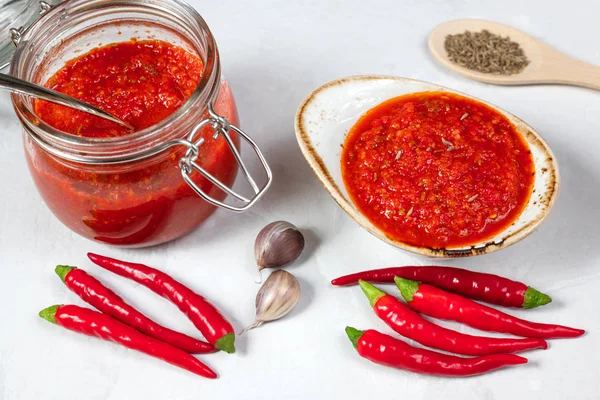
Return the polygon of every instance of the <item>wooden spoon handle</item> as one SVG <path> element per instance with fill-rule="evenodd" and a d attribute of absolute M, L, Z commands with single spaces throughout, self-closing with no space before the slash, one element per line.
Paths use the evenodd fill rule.
<path fill-rule="evenodd" d="M 577 86 L 600 90 L 600 67 L 565 55 L 556 51 L 553 55 L 545 55 L 544 59 L 543 78 L 544 83 L 553 83 Z"/>

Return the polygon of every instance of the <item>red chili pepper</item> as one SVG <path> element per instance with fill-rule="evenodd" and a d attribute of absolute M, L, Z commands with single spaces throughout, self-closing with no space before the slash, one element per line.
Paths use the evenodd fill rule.
<path fill-rule="evenodd" d="M 99 281 L 82 270 L 75 267 L 58 265 L 55 271 L 68 288 L 89 304 L 106 314 L 150 336 L 179 348 L 189 353 L 207 353 L 214 352 L 215 348 L 210 344 L 178 332 L 171 330 L 156 323 L 128 304 L 114 292 L 105 286 Z"/>
<path fill-rule="evenodd" d="M 51 322 L 70 330 L 117 343 L 123 346 L 163 360 L 171 364 L 202 376 L 213 379 L 217 377 L 216 373 L 197 359 L 184 351 L 169 344 L 145 335 L 131 327 L 116 320 L 108 315 L 75 305 L 55 305 L 40 311 L 39 316 Z"/>
<path fill-rule="evenodd" d="M 481 301 L 506 307 L 533 308 L 550 303 L 552 299 L 548 296 L 522 283 L 491 274 L 475 272 L 459 268 L 431 266 L 415 267 L 408 266 L 406 267 L 395 267 L 365 271 L 340 277 L 331 281 L 332 285 L 341 286 L 356 284 L 360 280 L 378 283 L 393 283 L 395 276 L 418 281 L 432 285 L 450 292 Z"/>
<path fill-rule="evenodd" d="M 419 312 L 436 318 L 460 322 L 480 330 L 513 334 L 519 336 L 541 338 L 565 338 L 581 336 L 586 331 L 558 325 L 537 323 L 520 319 L 455 294 L 449 293 L 427 284 L 419 284 L 418 282 L 396 277 L 395 281 L 403 297 L 410 307 Z"/>
<path fill-rule="evenodd" d="M 350 340 L 361 356 L 375 363 L 419 373 L 447 376 L 470 376 L 482 374 L 508 366 L 527 363 L 527 359 L 513 354 L 495 354 L 472 358 L 464 358 L 440 353 L 425 349 L 413 347 L 402 341 L 374 330 L 361 331 L 351 327 L 347 327 L 346 332 Z"/>
<path fill-rule="evenodd" d="M 360 280 L 359 284 L 370 302 L 377 315 L 396 332 L 421 344 L 429 347 L 459 354 L 476 356 L 500 353 L 511 353 L 535 349 L 547 349 L 547 343 L 542 339 L 535 338 L 519 339 L 494 338 L 475 336 L 460 333 L 437 325 L 425 319 L 394 297 L 378 289 L 367 282 Z"/>
<path fill-rule="evenodd" d="M 99 266 L 119 275 L 130 279 L 146 287 L 175 304 L 191 321 L 210 343 L 217 349 L 230 353 L 235 353 L 234 345 L 235 335 L 233 327 L 214 306 L 201 296 L 163 272 L 145 265 L 117 260 L 92 253 L 87 253 L 90 260 Z"/>

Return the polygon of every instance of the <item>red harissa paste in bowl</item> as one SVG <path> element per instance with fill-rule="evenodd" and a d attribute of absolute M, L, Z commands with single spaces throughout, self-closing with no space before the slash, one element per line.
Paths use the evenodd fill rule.
<path fill-rule="evenodd" d="M 496 236 L 516 220 L 528 202 L 534 182 L 534 163 L 528 146 L 515 127 L 503 114 L 480 102 L 457 95 L 443 92 L 424 92 L 393 98 L 371 109 L 359 119 L 347 136 L 341 159 L 342 174 L 348 193 L 359 210 L 377 227 L 392 239 L 413 245 L 434 248 L 455 248 L 473 245 Z"/>

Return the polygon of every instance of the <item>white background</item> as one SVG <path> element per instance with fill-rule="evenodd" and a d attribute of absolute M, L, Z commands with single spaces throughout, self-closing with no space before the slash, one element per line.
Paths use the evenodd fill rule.
<path fill-rule="evenodd" d="M 20 128 L 6 94 L 0 97 L 0 306 L 0 399 L 120 400 L 125 399 L 298 399 L 373 398 L 490 400 L 495 399 L 597 399 L 600 395 L 600 317 L 597 303 L 600 284 L 598 237 L 600 182 L 600 93 L 584 89 L 552 86 L 528 87 L 496 87 L 469 81 L 440 68 L 426 50 L 426 35 L 436 24 L 452 19 L 469 17 L 491 19 L 515 26 L 572 55 L 600 65 L 600 6 L 596 0 L 550 1 L 546 0 L 258 1 L 192 1 L 209 24 L 219 43 L 223 67 L 236 95 L 244 128 L 258 140 L 274 170 L 275 184 L 262 202 L 242 216 L 219 211 L 203 226 L 186 237 L 163 246 L 141 250 L 114 249 L 82 239 L 61 225 L 43 204 L 31 180 L 24 160 Z M 432 261 L 397 251 L 366 233 L 338 208 L 306 165 L 294 138 L 293 119 L 297 105 L 310 91 L 329 80 L 355 74 L 390 74 L 432 81 L 483 98 L 523 118 L 541 133 L 557 155 L 562 177 L 562 191 L 551 215 L 535 234 L 513 247 L 482 257 L 451 261 L 452 265 L 504 275 L 530 284 L 554 297 L 554 303 L 542 309 L 514 313 L 538 321 L 564 323 L 589 330 L 581 339 L 552 341 L 549 350 L 527 353 L 530 364 L 470 379 L 453 379 L 424 376 L 375 365 L 359 357 L 344 334 L 345 325 L 390 331 L 374 316 L 359 288 L 333 288 L 328 282 L 338 275 L 363 269 L 408 264 L 425 265 Z M 94 251 L 159 267 L 214 301 L 239 329 L 253 322 L 256 272 L 253 257 L 253 240 L 260 227 L 276 219 L 286 219 L 298 225 L 306 233 L 307 245 L 303 257 L 289 270 L 298 276 L 304 293 L 296 310 L 283 320 L 262 327 L 238 338 L 236 355 L 216 354 L 200 357 L 220 374 L 219 380 L 210 381 L 119 346 L 63 330 L 36 317 L 39 310 L 55 303 L 83 303 L 65 288 L 53 271 L 57 263 L 75 264 L 88 270 L 152 318 L 194 336 L 194 328 L 172 305 L 139 286 L 92 266 L 84 254 Z"/>

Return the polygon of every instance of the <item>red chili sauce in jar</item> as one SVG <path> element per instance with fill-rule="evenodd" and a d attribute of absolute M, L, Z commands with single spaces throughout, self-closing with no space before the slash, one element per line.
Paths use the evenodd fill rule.
<path fill-rule="evenodd" d="M 490 239 L 505 229 L 516 220 L 528 202 L 534 182 L 534 163 L 528 146 L 515 127 L 504 115 L 484 104 L 458 95 L 442 92 L 424 92 L 393 98 L 375 107 L 362 116 L 348 133 L 341 158 L 342 175 L 350 197 L 362 213 L 391 239 L 413 245 L 434 248 L 455 248 L 469 246 Z"/>
<path fill-rule="evenodd" d="M 46 82 L 45 86 L 92 104 L 131 124 L 137 131 L 156 124 L 174 112 L 191 96 L 201 77 L 203 66 L 200 59 L 180 48 L 165 42 L 155 41 L 130 41 L 99 48 L 70 61 Z M 36 104 L 36 113 L 47 123 L 60 130 L 83 137 L 106 137 L 127 135 L 131 132 L 107 120 L 66 107 L 39 100 Z"/>
<path fill-rule="evenodd" d="M 112 244 L 127 246 L 147 246 L 165 242 L 189 232 L 213 212 L 214 208 L 199 197 L 182 178 L 177 162 L 185 151 L 183 147 L 134 166 L 100 169 L 61 161 L 33 146 L 29 146 L 29 164 L 34 180 L 47 204 L 63 223 L 84 236 Z M 194 92 L 203 72 L 203 63 L 199 57 L 169 43 L 155 40 L 145 41 L 132 40 L 95 49 L 68 62 L 46 82 L 46 86 L 95 105 L 129 123 L 138 131 L 154 125 L 169 116 L 184 104 Z M 49 125 L 74 135 L 90 138 L 106 138 L 127 135 L 133 133 L 109 121 L 66 107 L 38 100 L 35 104 L 36 114 Z M 212 131 L 201 132 L 205 137 L 197 163 L 226 185 L 231 185 L 235 179 L 238 166 L 224 139 L 212 140 Z M 234 124 L 238 124 L 237 110 L 229 86 L 223 81 L 214 108 Z M 225 198 L 205 179 L 197 174 L 192 179 L 207 193 L 217 198 Z M 203 116 L 198 109 L 199 121 Z M 232 137 L 238 145 L 240 139 Z"/>

